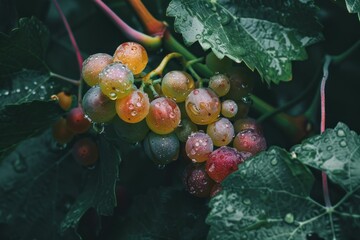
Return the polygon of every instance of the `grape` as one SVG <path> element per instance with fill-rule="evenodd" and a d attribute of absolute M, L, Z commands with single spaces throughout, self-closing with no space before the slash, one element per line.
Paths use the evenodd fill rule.
<path fill-rule="evenodd" d="M 209 158 L 206 163 L 206 171 L 213 180 L 218 183 L 222 182 L 228 175 L 238 169 L 238 165 L 244 161 L 244 158 L 242 154 L 234 148 L 226 146 L 222 146 L 212 152 L 209 156 Z"/>
<path fill-rule="evenodd" d="M 99 75 L 99 84 L 102 92 L 112 100 L 116 100 L 118 98 L 122 98 L 130 94 L 133 89 L 134 76 L 130 70 L 124 65 L 120 63 L 112 63 L 104 68 Z"/>
<path fill-rule="evenodd" d="M 61 144 L 65 144 L 71 141 L 74 135 L 74 132 L 69 129 L 67 125 L 66 118 L 65 120 L 62 116 L 59 120 L 52 125 L 52 134 L 54 138 L 57 142 Z"/>
<path fill-rule="evenodd" d="M 228 118 L 232 118 L 233 117 L 237 114 L 238 110 L 238 107 L 235 101 L 231 100 L 226 100 L 222 102 L 221 113 L 224 116 Z"/>
<path fill-rule="evenodd" d="M 197 197 L 209 197 L 210 195 L 211 190 L 213 187 L 215 183 L 208 175 L 206 172 L 205 168 L 205 164 L 194 164 L 190 163 L 185 169 L 183 175 L 183 182 L 186 190 L 191 194 Z"/>
<path fill-rule="evenodd" d="M 211 52 L 206 56 L 205 63 L 208 68 L 214 72 L 218 72 L 223 73 L 227 72 L 231 67 L 232 65 L 232 60 L 225 56 L 223 59 L 219 59 L 213 52 Z"/>
<path fill-rule="evenodd" d="M 234 124 L 235 133 L 238 133 L 244 130 L 251 129 L 260 134 L 261 136 L 263 133 L 263 131 L 261 127 L 257 122 L 255 119 L 248 117 L 244 118 L 241 118 L 235 121 Z"/>
<path fill-rule="evenodd" d="M 192 121 L 196 124 L 201 125 L 206 125 L 212 122 L 216 121 L 220 113 L 221 107 L 220 101 L 218 97 L 211 89 L 205 88 L 197 88 L 190 93 L 186 99 L 185 103 L 185 107 L 187 114 Z"/>
<path fill-rule="evenodd" d="M 150 129 L 147 125 L 145 120 L 143 120 L 137 123 L 128 123 L 122 120 L 117 116 L 115 116 L 112 122 L 115 131 L 117 135 L 120 139 L 129 143 L 136 143 L 143 140 L 146 136 Z"/>
<path fill-rule="evenodd" d="M 74 158 L 80 165 L 85 166 L 91 166 L 95 164 L 99 157 L 98 148 L 95 142 L 90 138 L 83 138 L 81 139 L 80 139 L 73 145 L 72 154 Z"/>
<path fill-rule="evenodd" d="M 157 134 L 153 132 L 149 132 L 143 143 L 144 145 L 144 149 L 146 154 L 155 164 L 164 165 L 168 164 L 173 161 L 177 160 L 179 153 L 180 147 L 180 143 L 175 133 L 173 133 L 162 135 Z"/>
<path fill-rule="evenodd" d="M 66 120 L 68 128 L 75 133 L 83 133 L 87 131 L 90 127 L 91 126 L 91 122 L 86 118 L 83 109 L 80 107 L 75 107 L 77 108 L 73 108 L 68 114 Z"/>
<path fill-rule="evenodd" d="M 250 107 L 250 104 L 248 103 L 244 103 L 241 99 L 240 101 L 236 101 L 237 107 L 238 105 L 238 110 L 235 116 L 234 115 L 234 119 L 244 118 L 247 117 Z"/>
<path fill-rule="evenodd" d="M 226 75 L 222 74 L 216 74 L 209 79 L 209 88 L 211 88 L 219 97 L 224 96 L 229 92 L 230 88 L 230 81 L 228 77 Z"/>
<path fill-rule="evenodd" d="M 256 77 L 255 73 L 245 66 L 241 65 L 243 66 L 238 67 L 234 67 L 229 73 L 230 86 L 230 90 L 226 96 L 224 96 L 228 99 L 231 99 L 236 101 L 243 100 L 241 99 L 245 97 L 251 92 L 252 92 L 254 85 L 254 81 Z"/>
<path fill-rule="evenodd" d="M 51 99 L 57 100 L 59 105 L 62 109 L 66 111 L 70 109 L 72 104 L 73 99 L 71 95 L 63 91 L 62 91 L 57 94 L 50 97 L 53 98 Z"/>
<path fill-rule="evenodd" d="M 105 53 L 98 53 L 96 54 L 91 55 L 83 62 L 82 71 L 82 77 L 86 83 L 90 86 L 93 86 L 99 83 L 99 73 L 108 65 L 112 63 L 113 59 L 113 57 Z"/>
<path fill-rule="evenodd" d="M 267 147 L 266 141 L 264 137 L 262 135 L 255 131 L 251 129 L 247 129 L 242 131 L 237 134 L 234 140 L 233 145 L 238 151 L 244 151 L 249 152 L 253 154 L 256 154 L 261 151 L 266 149 Z"/>
<path fill-rule="evenodd" d="M 217 121 L 212 123 L 207 126 L 207 133 L 211 138 L 213 142 L 214 145 L 219 147 L 222 146 L 228 145 L 232 140 L 235 134 L 233 126 L 231 122 L 226 118 L 221 118 Z"/>
<path fill-rule="evenodd" d="M 98 123 L 104 123 L 109 121 L 116 115 L 115 106 L 115 102 L 111 100 L 105 95 L 102 92 L 99 86 L 97 85 L 91 88 L 87 91 L 83 97 L 82 104 L 83 109 L 85 113 L 91 120 L 92 121 Z"/>
<path fill-rule="evenodd" d="M 213 142 L 209 135 L 205 133 L 201 132 L 196 132 L 192 134 L 191 134 L 187 140 L 186 142 L 185 149 L 186 152 L 188 157 L 194 161 L 199 162 L 203 162 L 207 160 L 210 154 L 213 150 Z"/>
<path fill-rule="evenodd" d="M 188 138 L 192 133 L 197 131 L 198 130 L 197 126 L 188 119 L 182 119 L 180 124 L 175 130 L 175 132 L 181 142 L 186 142 Z"/>
<path fill-rule="evenodd" d="M 127 96 L 123 98 L 119 99 L 116 100 L 116 111 L 119 117 L 124 121 L 130 123 L 136 123 L 142 121 L 147 115 L 149 111 L 150 105 L 149 99 L 147 94 L 139 90 L 136 90 L 132 92 Z"/>
<path fill-rule="evenodd" d="M 162 93 L 166 96 L 173 99 L 177 102 L 184 102 L 189 93 L 195 88 L 195 84 L 193 79 L 192 76 L 187 73 L 183 71 L 170 71 L 163 77 L 161 85 Z"/>
<path fill-rule="evenodd" d="M 149 112 L 146 118 L 146 121 L 150 129 L 154 132 L 160 134 L 167 134 L 175 130 L 175 128 L 179 125 L 181 116 L 180 110 L 175 101 L 169 98 L 163 97 L 155 99 L 150 103 L 150 107 Z"/>
<path fill-rule="evenodd" d="M 141 45 L 137 43 L 133 42 L 125 42 L 120 45 L 116 50 L 114 54 L 114 58 L 113 61 L 116 62 L 120 62 L 127 66 L 133 73 L 135 75 L 136 75 L 140 73 L 144 70 L 148 62 L 148 56 L 146 51 L 145 48 Z"/>

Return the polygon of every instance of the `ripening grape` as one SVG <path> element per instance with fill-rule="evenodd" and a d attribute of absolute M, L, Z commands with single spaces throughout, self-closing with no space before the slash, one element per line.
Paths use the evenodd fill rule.
<path fill-rule="evenodd" d="M 196 132 L 192 134 L 191 134 L 187 140 L 186 142 L 185 149 L 187 156 L 195 162 L 203 162 L 207 160 L 210 154 L 213 150 L 213 142 L 209 135 L 203 132 Z"/>
<path fill-rule="evenodd" d="M 113 59 L 113 57 L 108 54 L 104 53 L 99 53 L 91 55 L 83 62 L 82 71 L 82 77 L 86 83 L 90 86 L 93 86 L 99 83 L 99 73 L 108 65 L 112 63 Z"/>
<path fill-rule="evenodd" d="M 180 124 L 175 130 L 175 132 L 181 142 L 186 142 L 188 138 L 190 135 L 198 130 L 197 125 L 196 125 L 188 119 L 184 118 L 186 119 L 182 119 Z"/>
<path fill-rule="evenodd" d="M 189 192 L 191 194 L 197 197 L 209 197 L 212 189 L 215 184 L 215 183 L 208 175 L 205 169 L 205 164 L 189 164 L 185 169 L 183 175 L 183 181 L 185 188 L 185 190 Z"/>
<path fill-rule="evenodd" d="M 225 56 L 224 58 L 220 59 L 212 52 L 210 52 L 206 57 L 205 62 L 206 66 L 214 72 L 224 73 L 228 71 L 232 66 L 232 60 Z"/>
<path fill-rule="evenodd" d="M 97 85 L 91 88 L 87 91 L 83 97 L 82 104 L 83 109 L 85 113 L 91 120 L 92 121 L 98 123 L 104 123 L 109 121 L 114 117 L 116 113 L 115 108 L 115 102 L 111 100 L 105 95 L 102 92 L 99 86 Z"/>
<path fill-rule="evenodd" d="M 112 122 L 112 126 L 113 126 L 117 136 L 122 140 L 127 142 L 130 143 L 136 143 L 143 140 L 146 136 L 150 129 L 147 125 L 145 120 L 135 123 L 128 123 L 122 120 L 117 116 L 115 116 Z"/>
<path fill-rule="evenodd" d="M 80 139 L 73 145 L 72 154 L 74 158 L 80 165 L 85 166 L 91 166 L 95 164 L 99 157 L 99 154 L 97 144 L 90 138 L 83 138 L 81 139 Z"/>
<path fill-rule="evenodd" d="M 226 100 L 222 102 L 221 113 L 224 117 L 231 118 L 235 116 L 237 114 L 238 110 L 238 106 L 235 101 L 231 100 Z"/>
<path fill-rule="evenodd" d="M 233 126 L 231 122 L 226 118 L 221 118 L 215 122 L 212 123 L 207 126 L 207 133 L 211 138 L 213 142 L 214 145 L 219 147 L 222 146 L 228 145 L 232 140 L 234 136 L 235 135 Z"/>
<path fill-rule="evenodd" d="M 219 183 L 225 179 L 228 175 L 238 169 L 238 164 L 242 163 L 245 160 L 242 154 L 234 148 L 226 146 L 222 146 L 212 152 L 209 156 L 209 158 L 206 163 L 206 171 L 211 178 L 216 182 Z"/>
<path fill-rule="evenodd" d="M 133 89 L 134 76 L 130 70 L 124 65 L 120 63 L 112 63 L 104 68 L 99 75 L 99 84 L 102 92 L 112 100 L 115 100 L 119 98 L 122 98 L 130 94 Z"/>
<path fill-rule="evenodd" d="M 144 143 L 144 150 L 147 156 L 155 163 L 161 165 L 165 165 L 167 164 L 178 159 L 180 147 L 180 143 L 175 133 L 166 134 L 160 135 L 153 132 L 149 132 L 149 133 L 144 140 L 143 145 Z"/>
<path fill-rule="evenodd" d="M 127 66 L 132 72 L 135 76 L 136 75 L 142 72 L 145 68 L 148 62 L 148 56 L 146 51 L 144 47 L 141 45 L 137 43 L 133 42 L 125 42 L 120 45 L 116 50 L 114 54 L 113 61 L 116 62 L 120 62 Z"/>
<path fill-rule="evenodd" d="M 254 81 L 257 77 L 255 73 L 251 71 L 248 67 L 242 65 L 242 66 L 232 68 L 229 72 L 230 87 L 230 91 L 228 93 L 225 97 L 228 99 L 231 99 L 237 101 L 242 100 L 242 98 L 246 97 L 248 94 L 252 92 L 254 85 Z"/>
<path fill-rule="evenodd" d="M 230 88 L 230 81 L 228 77 L 224 74 L 217 74 L 209 78 L 209 88 L 210 88 L 220 97 L 224 96 L 229 92 Z"/>
<path fill-rule="evenodd" d="M 81 107 L 75 107 L 77 108 L 73 108 L 68 114 L 66 119 L 66 123 L 69 129 L 75 133 L 83 133 L 87 131 L 91 126 L 91 122 L 87 119 L 83 110 Z"/>
<path fill-rule="evenodd" d="M 177 102 L 184 102 L 189 93 L 195 88 L 195 84 L 193 79 L 192 76 L 187 73 L 183 71 L 179 71 L 175 70 L 169 72 L 163 77 L 161 86 L 162 92 L 164 95 L 175 100 Z"/>
<path fill-rule="evenodd" d="M 210 123 L 215 121 L 219 116 L 221 108 L 221 104 L 218 97 L 211 89 L 207 88 L 197 88 L 190 93 L 186 99 L 185 103 L 185 107 L 187 114 L 192 121 L 196 124 L 201 125 L 206 125 Z"/>
<path fill-rule="evenodd" d="M 175 130 L 175 128 L 179 125 L 181 117 L 180 110 L 175 101 L 169 98 L 163 97 L 155 99 L 150 103 L 150 107 L 149 112 L 146 118 L 146 121 L 150 129 L 154 132 L 158 134 L 167 134 Z"/>
<path fill-rule="evenodd" d="M 52 125 L 52 134 L 54 138 L 57 142 L 61 144 L 65 144 L 71 141 L 74 136 L 74 132 L 69 129 L 67 125 L 66 118 L 65 120 L 62 116 L 59 120 Z"/>
<path fill-rule="evenodd" d="M 116 111 L 119 117 L 124 121 L 130 123 L 136 123 L 142 121 L 147 115 L 149 111 L 150 105 L 149 99 L 147 94 L 140 90 L 136 90 L 132 92 L 127 96 L 123 98 L 119 99 L 116 100 Z"/>
<path fill-rule="evenodd" d="M 62 91 L 55 95 L 52 95 L 51 98 L 58 101 L 59 106 L 64 110 L 66 111 L 70 109 L 72 104 L 73 99 L 71 95 L 63 91 Z"/>
<path fill-rule="evenodd" d="M 235 121 L 234 124 L 235 133 L 238 133 L 244 130 L 252 129 L 253 130 L 261 135 L 263 134 L 263 131 L 261 125 L 257 123 L 257 122 L 255 119 L 248 117 L 244 118 L 241 118 Z"/>
<path fill-rule="evenodd" d="M 263 135 L 251 129 L 246 129 L 248 130 L 243 130 L 238 133 L 235 137 L 233 144 L 234 148 L 235 148 L 239 151 L 244 151 L 252 153 L 253 155 L 259 153 L 259 152 L 264 150 L 267 148 L 267 144 L 265 139 Z"/>

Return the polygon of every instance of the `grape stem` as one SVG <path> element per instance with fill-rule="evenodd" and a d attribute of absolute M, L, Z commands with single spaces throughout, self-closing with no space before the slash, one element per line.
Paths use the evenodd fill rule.
<path fill-rule="evenodd" d="M 160 36 L 162 37 L 167 27 L 166 23 L 160 21 L 153 17 L 153 16 L 144 5 L 141 0 L 127 0 L 140 18 L 142 22 L 145 27 L 147 33 L 153 36 Z"/>
<path fill-rule="evenodd" d="M 143 79 L 142 79 L 145 84 L 149 85 L 153 84 L 152 83 L 151 77 L 152 78 L 155 76 L 161 76 L 164 69 L 170 60 L 174 58 L 178 58 L 183 57 L 182 54 L 175 52 L 174 52 L 166 55 L 158 66 L 158 67 L 153 70 L 143 77 Z"/>
<path fill-rule="evenodd" d="M 51 72 L 50 73 L 50 77 L 58 78 L 59 79 L 72 84 L 78 86 L 80 85 L 80 81 L 78 80 L 71 79 L 67 77 L 63 76 L 62 75 Z"/>
<path fill-rule="evenodd" d="M 78 105 L 81 106 L 82 96 L 82 88 L 83 82 L 81 78 L 81 74 L 82 68 L 83 59 L 80 51 L 76 41 L 75 37 L 67 20 L 57 1 L 58 0 L 53 0 L 53 2 L 61 18 L 61 19 L 64 24 L 66 29 L 72 45 L 74 50 L 75 51 L 79 69 L 80 77 L 80 78 L 78 81 Z M 65 80 L 64 78 L 61 79 Z"/>
<path fill-rule="evenodd" d="M 134 41 L 138 42 L 142 45 L 148 49 L 156 49 L 160 47 L 161 45 L 161 36 L 155 36 L 153 37 L 140 32 L 136 30 L 131 27 L 125 22 L 106 5 L 103 1 L 99 0 L 93 0 L 96 5 L 111 19 L 126 37 Z"/>

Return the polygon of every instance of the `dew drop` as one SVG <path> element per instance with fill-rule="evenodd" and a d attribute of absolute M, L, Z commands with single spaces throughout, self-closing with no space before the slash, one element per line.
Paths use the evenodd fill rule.
<path fill-rule="evenodd" d="M 201 39 L 201 35 L 200 34 L 196 34 L 195 38 L 196 36 L 196 39 Z"/>
<path fill-rule="evenodd" d="M 334 148 L 332 146 L 328 146 L 327 149 L 327 151 L 330 151 Z"/>
<path fill-rule="evenodd" d="M 271 160 L 271 165 L 275 166 L 276 164 L 277 166 L 278 160 L 275 158 Z"/>
<path fill-rule="evenodd" d="M 245 198 L 243 201 L 244 204 L 246 205 L 250 205 L 251 204 L 251 200 L 249 198 Z"/>
<path fill-rule="evenodd" d="M 337 131 L 337 135 L 340 137 L 344 137 L 346 135 L 344 131 L 345 130 L 340 129 Z"/>
<path fill-rule="evenodd" d="M 9 95 L 9 91 L 5 91 L 4 94 L 5 96 Z"/>
<path fill-rule="evenodd" d="M 226 208 L 226 210 L 229 214 L 230 213 L 234 212 L 234 207 L 232 205 L 228 205 Z"/>
<path fill-rule="evenodd" d="M 292 224 L 294 221 L 294 215 L 291 213 L 287 213 L 284 218 L 284 221 L 289 224 Z"/>
<path fill-rule="evenodd" d="M 96 168 L 95 165 L 91 165 L 93 166 L 88 166 L 87 169 L 90 170 L 94 170 Z"/>
<path fill-rule="evenodd" d="M 111 92 L 109 95 L 109 97 L 111 100 L 115 100 L 117 98 L 117 94 L 115 92 Z"/>
<path fill-rule="evenodd" d="M 157 168 L 160 170 L 164 169 L 166 165 L 162 164 L 159 164 L 158 166 L 157 164 Z"/>
<path fill-rule="evenodd" d="M 342 140 L 343 141 L 340 141 L 339 145 L 342 147 L 346 147 L 347 145 L 346 141 Z"/>
<path fill-rule="evenodd" d="M 12 162 L 13 169 L 18 173 L 22 173 L 26 171 L 28 167 L 27 166 L 26 162 L 22 159 L 20 157 L 15 159 Z"/>
<path fill-rule="evenodd" d="M 131 116 L 135 117 L 137 115 L 137 111 L 133 110 L 135 111 L 131 111 Z"/>
<path fill-rule="evenodd" d="M 104 133 L 105 128 L 104 123 L 93 123 L 93 125 L 92 125 L 95 132 L 98 132 L 96 133 L 100 134 Z"/>
<path fill-rule="evenodd" d="M 297 154 L 295 152 L 291 152 L 290 155 L 291 160 L 292 159 L 296 159 L 297 158 Z"/>

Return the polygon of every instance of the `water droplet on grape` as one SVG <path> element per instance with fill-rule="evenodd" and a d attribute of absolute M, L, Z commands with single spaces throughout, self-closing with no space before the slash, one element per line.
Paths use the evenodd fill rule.
<path fill-rule="evenodd" d="M 157 168 L 160 170 L 164 169 L 166 165 L 162 164 L 159 164 L 158 166 L 157 164 Z"/>
<path fill-rule="evenodd" d="M 133 110 L 135 111 L 131 111 L 131 116 L 135 117 L 137 115 L 137 111 Z"/>
<path fill-rule="evenodd" d="M 114 92 L 110 92 L 109 97 L 111 100 L 116 100 L 117 96 L 118 95 Z"/>
<path fill-rule="evenodd" d="M 129 110 L 133 110 L 134 109 L 134 105 L 130 103 L 128 106 L 128 108 Z"/>

